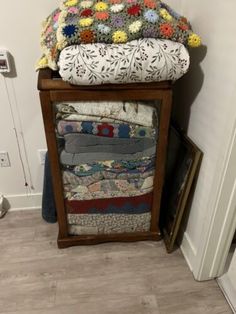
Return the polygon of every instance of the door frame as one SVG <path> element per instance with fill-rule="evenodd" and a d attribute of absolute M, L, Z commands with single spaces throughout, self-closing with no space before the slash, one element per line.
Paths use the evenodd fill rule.
<path fill-rule="evenodd" d="M 203 244 L 196 257 L 196 262 L 193 268 L 193 271 L 195 279 L 200 281 L 212 279 L 220 276 L 223 274 L 225 265 L 236 227 L 236 118 L 235 120 L 233 130 L 231 134 L 231 138 L 225 163 L 221 182 L 218 191 L 218 195 L 216 201 L 215 209 L 212 214 L 209 226 L 207 233 L 202 235 L 203 239 Z"/>

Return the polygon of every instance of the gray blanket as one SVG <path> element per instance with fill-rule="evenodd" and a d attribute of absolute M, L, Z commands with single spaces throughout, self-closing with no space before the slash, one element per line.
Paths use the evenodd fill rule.
<path fill-rule="evenodd" d="M 107 152 L 105 153 L 126 154 L 133 154 L 147 149 L 155 146 L 155 140 L 150 138 L 134 138 L 130 139 L 124 138 L 117 138 L 103 137 L 92 135 L 87 134 L 69 133 L 64 136 L 65 140 L 65 151 L 68 153 L 100 153 Z"/>
<path fill-rule="evenodd" d="M 80 153 L 76 154 L 65 152 L 67 151 L 63 150 L 62 151 L 60 155 L 60 160 L 62 164 L 67 165 L 71 165 L 71 166 L 85 163 L 89 163 L 98 161 L 113 160 L 133 160 L 140 159 L 143 157 L 150 157 L 156 153 L 156 146 L 152 146 L 152 147 L 146 149 L 140 152 L 139 152 L 132 154 L 126 154 L 107 152 L 100 152 Z"/>

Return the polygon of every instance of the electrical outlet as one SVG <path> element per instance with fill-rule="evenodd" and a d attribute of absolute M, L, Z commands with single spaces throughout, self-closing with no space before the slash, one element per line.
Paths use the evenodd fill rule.
<path fill-rule="evenodd" d="M 39 161 L 41 165 L 44 165 L 45 163 L 46 154 L 47 150 L 45 149 L 39 149 L 38 151 Z"/>
<path fill-rule="evenodd" d="M 3 151 L 1 151 L 0 154 L 0 167 L 10 167 L 10 162 L 9 157 L 7 152 Z"/>

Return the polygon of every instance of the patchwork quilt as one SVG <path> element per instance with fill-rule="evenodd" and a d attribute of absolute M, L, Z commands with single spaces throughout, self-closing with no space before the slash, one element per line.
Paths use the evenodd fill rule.
<path fill-rule="evenodd" d="M 65 203 L 68 214 L 141 214 L 146 212 L 150 212 L 152 207 L 153 193 L 150 193 L 133 197 L 105 198 L 107 199 L 95 199 L 83 201 L 70 200 L 66 200 Z"/>
<path fill-rule="evenodd" d="M 157 138 L 157 130 L 153 128 L 149 127 L 141 126 L 133 124 L 122 123 L 111 123 L 86 121 L 60 120 L 57 124 L 57 131 L 59 135 L 65 135 L 70 133 L 74 133 L 91 134 L 104 137 L 127 138 Z"/>

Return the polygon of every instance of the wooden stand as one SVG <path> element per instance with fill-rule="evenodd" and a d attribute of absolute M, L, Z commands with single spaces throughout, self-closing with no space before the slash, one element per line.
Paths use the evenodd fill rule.
<path fill-rule="evenodd" d="M 172 99 L 172 88 L 171 83 L 167 82 L 151 83 L 126 84 L 116 85 L 111 84 L 96 86 L 74 86 L 61 80 L 57 73 L 49 69 L 39 70 L 38 83 L 38 88 L 40 92 L 40 98 L 50 163 L 52 174 L 53 186 L 59 227 L 58 244 L 58 248 L 65 248 L 71 246 L 82 244 L 95 244 L 103 242 L 118 241 L 160 240 L 161 236 L 159 228 L 159 214 L 164 175 L 168 132 Z M 151 214 L 151 227 L 149 232 L 140 232 L 117 234 L 89 235 L 72 236 L 68 234 L 66 211 L 64 205 L 63 186 L 57 149 L 53 110 L 53 102 L 80 101 L 82 100 L 87 101 L 103 101 L 112 100 L 116 101 L 133 100 L 161 100 L 159 111 L 159 132 L 157 145 L 156 164 L 154 183 L 153 203 Z"/>

